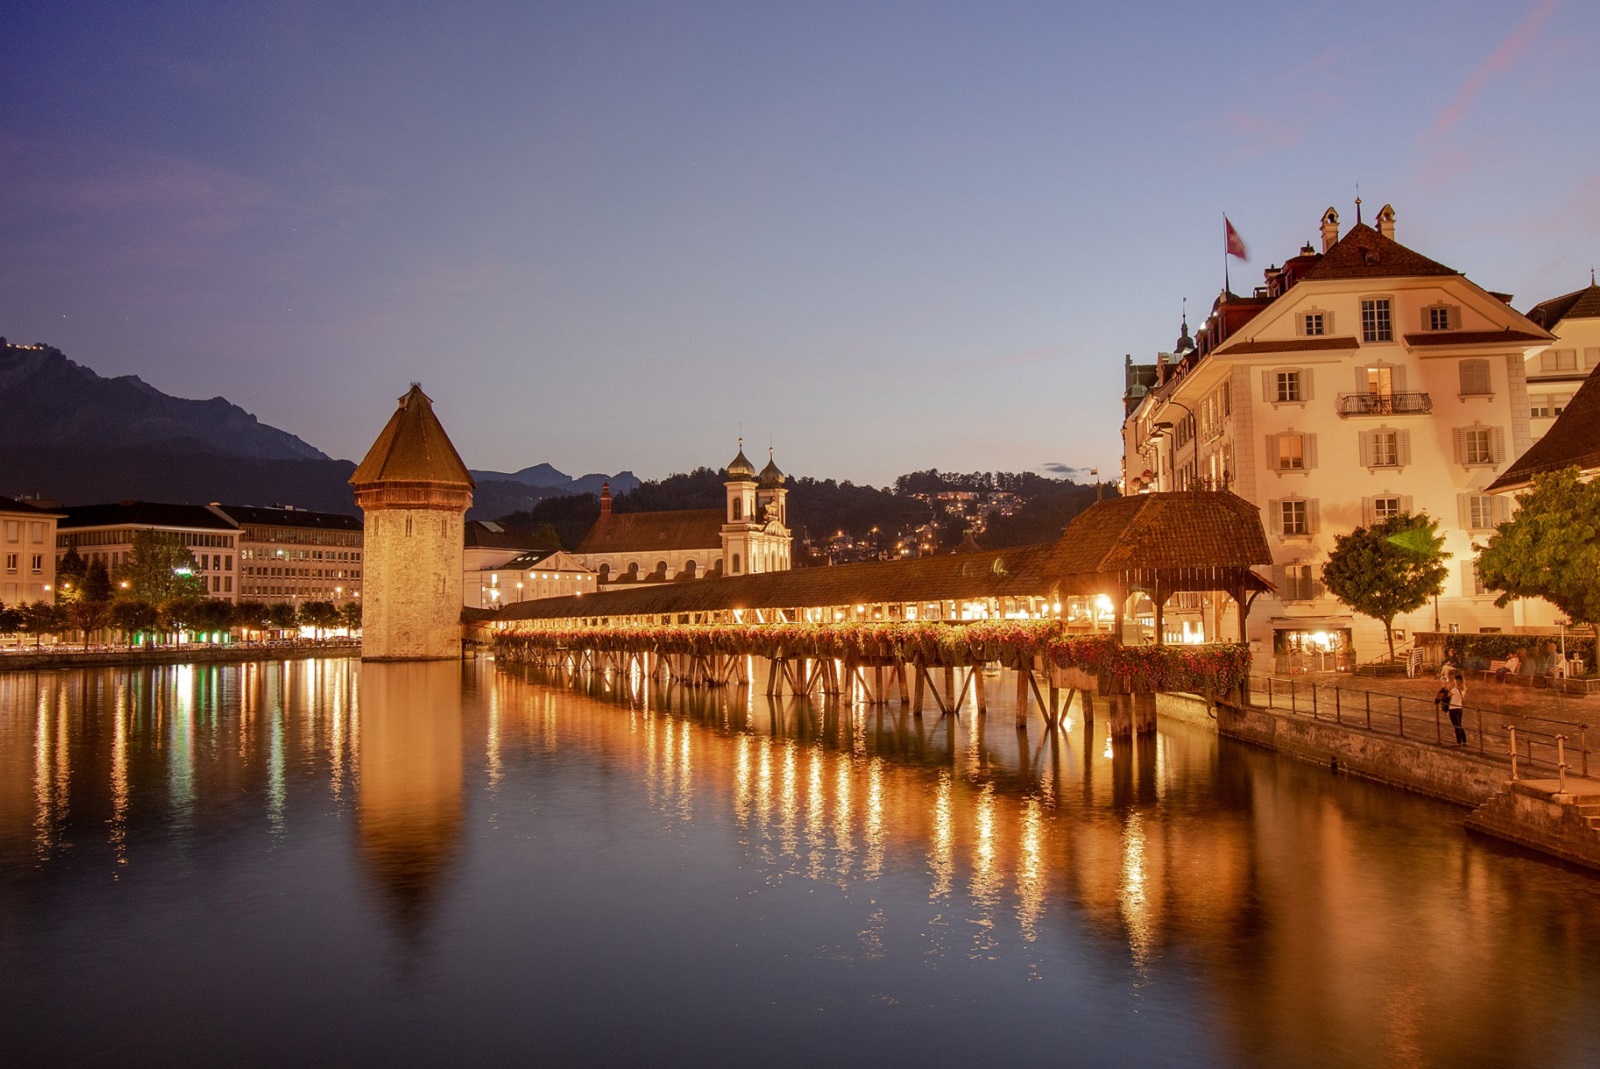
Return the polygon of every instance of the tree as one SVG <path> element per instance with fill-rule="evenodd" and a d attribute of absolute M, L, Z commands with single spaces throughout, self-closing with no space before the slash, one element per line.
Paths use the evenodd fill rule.
<path fill-rule="evenodd" d="M 133 634 L 153 629 L 159 620 L 156 608 L 148 602 L 138 599 L 124 599 L 114 602 L 111 607 L 110 618 L 111 626 L 123 633 L 125 643 L 131 646 Z"/>
<path fill-rule="evenodd" d="M 87 570 L 87 565 L 75 546 L 70 546 L 57 565 L 56 594 L 55 600 L 58 605 L 70 604 L 81 597 L 84 578 Z"/>
<path fill-rule="evenodd" d="M 65 626 L 64 612 L 51 602 L 40 600 L 35 602 L 25 604 L 20 607 L 21 620 L 18 630 L 35 636 L 35 646 L 38 647 L 44 634 L 58 634 Z"/>
<path fill-rule="evenodd" d="M 231 625 L 247 631 L 264 631 L 270 623 L 269 605 L 259 601 L 247 600 L 238 603 L 231 608 Z"/>
<path fill-rule="evenodd" d="M 319 638 L 321 639 L 323 630 L 338 623 L 339 619 L 339 610 L 333 603 L 324 601 L 310 601 L 303 605 L 301 611 L 301 619 L 303 623 L 316 629 Z"/>
<path fill-rule="evenodd" d="M 161 628 L 169 632 L 181 633 L 199 625 L 205 613 L 204 599 L 197 596 L 173 598 L 162 602 L 158 608 L 158 617 Z"/>
<path fill-rule="evenodd" d="M 21 632 L 22 615 L 19 607 L 6 605 L 0 602 L 0 634 L 13 634 Z"/>
<path fill-rule="evenodd" d="M 1501 592 L 1495 604 L 1502 607 L 1517 597 L 1540 597 L 1567 614 L 1573 622 L 1600 623 L 1600 482 L 1583 483 L 1578 467 L 1536 476 L 1529 491 L 1517 495 L 1518 511 L 1513 519 L 1498 526 L 1485 545 L 1473 545 L 1480 554 L 1476 566 L 1485 587 Z"/>
<path fill-rule="evenodd" d="M 1384 623 L 1391 662 L 1395 659 L 1392 626 L 1394 616 L 1421 608 L 1431 596 L 1440 593 L 1449 570 L 1443 562 L 1452 555 L 1443 550 L 1443 537 L 1438 532 L 1438 522 L 1425 514 L 1401 514 L 1335 537 L 1335 546 L 1323 568 L 1322 576 L 1327 589 L 1355 611 Z"/>
<path fill-rule="evenodd" d="M 344 604 L 340 610 L 341 623 L 352 633 L 360 629 L 362 621 L 362 610 L 360 601 L 351 601 Z"/>
<path fill-rule="evenodd" d="M 87 645 L 91 633 L 106 627 L 110 619 L 111 604 L 106 601 L 91 601 L 85 595 L 64 609 L 70 624 L 82 633 L 83 644 Z"/>
<path fill-rule="evenodd" d="M 273 603 L 268 610 L 268 621 L 272 628 L 279 630 L 287 630 L 293 628 L 297 625 L 297 612 L 293 605 L 286 603 Z"/>
<path fill-rule="evenodd" d="M 114 590 L 107 567 L 102 560 L 96 559 L 89 564 L 82 581 L 81 600 L 98 604 L 105 604 L 112 600 Z"/>
<path fill-rule="evenodd" d="M 128 596 L 158 603 L 181 598 L 198 597 L 205 592 L 202 581 L 195 575 L 196 563 L 192 553 L 175 534 L 152 531 L 138 531 L 133 534 L 131 548 L 116 577 Z"/>

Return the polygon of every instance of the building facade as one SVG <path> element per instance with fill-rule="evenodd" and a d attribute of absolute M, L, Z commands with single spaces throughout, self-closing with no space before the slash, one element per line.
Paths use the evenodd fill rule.
<path fill-rule="evenodd" d="M 14 606 L 32 602 L 53 600 L 55 591 L 57 524 L 64 514 L 8 498 L 0 498 L 0 604 Z"/>
<path fill-rule="evenodd" d="M 787 480 L 772 458 L 759 475 L 742 452 L 742 439 L 737 456 L 727 467 L 725 506 L 721 509 L 613 513 L 609 484 L 601 489 L 601 515 L 574 552 L 576 559 L 596 574 L 599 584 L 654 584 L 688 580 L 716 575 L 736 575 L 788 570 L 792 565 L 792 536 L 787 524 Z"/>
<path fill-rule="evenodd" d="M 64 507 L 57 525 L 56 544 L 57 563 L 70 547 L 75 547 L 86 564 L 101 560 L 114 580 L 130 556 L 135 535 L 144 531 L 168 537 L 187 548 L 194 558 L 194 572 L 209 597 L 235 603 L 239 601 L 238 545 L 241 532 L 237 523 L 205 506 L 133 501 Z"/>
<path fill-rule="evenodd" d="M 442 660 L 460 657 L 465 512 L 470 508 L 475 483 L 432 410 L 430 398 L 414 383 L 350 480 L 363 513 L 363 660 Z"/>
<path fill-rule="evenodd" d="M 1247 297 L 1224 292 L 1190 344 L 1157 359 L 1154 384 L 1125 399 L 1123 482 L 1126 490 L 1229 488 L 1260 508 L 1272 548 L 1274 586 L 1251 616 L 1251 643 L 1290 667 L 1344 668 L 1380 653 L 1383 625 L 1354 613 L 1324 590 L 1320 576 L 1336 536 L 1396 513 L 1426 513 L 1438 520 L 1451 560 L 1447 591 L 1426 608 L 1396 621 L 1399 631 L 1454 627 L 1465 631 L 1541 622 L 1542 603 L 1498 608 L 1475 574 L 1473 545 L 1509 515 L 1507 501 L 1486 491 L 1497 475 L 1532 442 L 1526 372 L 1528 359 L 1551 343 L 1553 335 L 1509 306 L 1510 297 L 1485 290 L 1461 274 L 1395 241 L 1395 213 L 1385 205 L 1374 228 L 1360 222 L 1341 238 L 1338 214 L 1332 207 L 1322 217 L 1322 251 L 1309 247 L 1265 273 L 1264 284 Z"/>
<path fill-rule="evenodd" d="M 239 526 L 238 545 L 239 600 L 300 605 L 313 600 L 340 604 L 361 598 L 362 526 L 360 518 L 347 514 L 315 512 L 302 509 L 212 504 L 210 510 Z"/>
<path fill-rule="evenodd" d="M 494 565 L 466 571 L 463 588 L 468 607 L 494 609 L 525 601 L 594 593 L 598 588 L 598 576 L 573 555 L 559 550 L 538 550 L 524 553 Z"/>
<path fill-rule="evenodd" d="M 1536 442 L 1553 426 L 1586 378 L 1600 363 L 1600 287 L 1595 284 L 1591 273 L 1591 284 L 1587 287 L 1540 303 L 1529 311 L 1528 318 L 1551 333 L 1555 339 L 1548 347 L 1529 353 L 1526 368 L 1528 382 L 1531 438 Z"/>

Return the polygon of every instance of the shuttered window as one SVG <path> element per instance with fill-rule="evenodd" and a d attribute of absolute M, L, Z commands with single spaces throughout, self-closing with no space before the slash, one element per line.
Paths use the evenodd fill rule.
<path fill-rule="evenodd" d="M 1469 427 L 1458 427 L 1453 430 L 1454 452 L 1457 463 L 1466 466 L 1491 466 L 1500 464 L 1504 458 L 1504 429 L 1476 424 Z"/>
<path fill-rule="evenodd" d="M 1383 468 L 1404 468 L 1411 463 L 1409 430 L 1384 427 L 1360 432 L 1358 439 L 1361 463 L 1370 469 Z"/>
<path fill-rule="evenodd" d="M 1487 360 L 1462 360 L 1459 365 L 1460 391 L 1461 396 L 1479 396 L 1491 394 L 1490 364 Z"/>

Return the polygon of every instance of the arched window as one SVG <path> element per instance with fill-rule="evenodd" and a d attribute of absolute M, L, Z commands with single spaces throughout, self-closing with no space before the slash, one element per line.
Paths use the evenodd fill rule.
<path fill-rule="evenodd" d="M 743 517 L 743 501 L 742 497 L 735 497 L 732 502 L 732 519 L 735 523 L 741 521 Z"/>
<path fill-rule="evenodd" d="M 732 574 L 740 574 L 742 566 L 741 563 L 741 555 L 735 552 L 732 556 Z"/>
<path fill-rule="evenodd" d="M 610 573 L 611 567 L 609 563 L 602 563 L 598 570 L 598 582 L 603 584 L 609 582 Z"/>
<path fill-rule="evenodd" d="M 664 560 L 659 560 L 656 565 L 654 573 L 664 578 L 668 575 L 668 563 Z"/>
<path fill-rule="evenodd" d="M 697 577 L 697 562 L 692 559 L 686 562 L 683 569 L 682 575 L 686 578 L 692 579 Z"/>

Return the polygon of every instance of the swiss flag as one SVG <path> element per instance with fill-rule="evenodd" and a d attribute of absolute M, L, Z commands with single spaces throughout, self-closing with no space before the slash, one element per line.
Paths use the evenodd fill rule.
<path fill-rule="evenodd" d="M 1248 255 L 1246 247 L 1242 239 L 1225 215 L 1225 251 L 1227 255 L 1231 255 L 1242 260 L 1248 260 Z"/>

